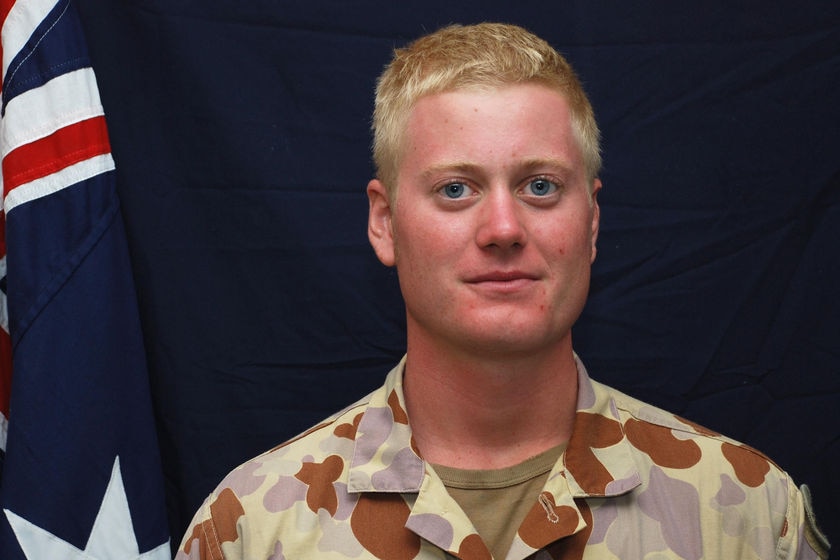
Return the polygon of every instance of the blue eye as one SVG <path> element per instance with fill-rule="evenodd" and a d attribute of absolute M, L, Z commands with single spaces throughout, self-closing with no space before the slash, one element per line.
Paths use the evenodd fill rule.
<path fill-rule="evenodd" d="M 469 188 L 465 184 L 461 183 L 451 183 L 444 186 L 442 190 L 446 197 L 453 199 L 457 199 L 462 197 L 468 192 Z"/>
<path fill-rule="evenodd" d="M 557 185 L 551 181 L 543 178 L 538 178 L 529 182 L 526 187 L 531 194 L 538 196 L 545 196 L 554 192 L 558 189 Z"/>

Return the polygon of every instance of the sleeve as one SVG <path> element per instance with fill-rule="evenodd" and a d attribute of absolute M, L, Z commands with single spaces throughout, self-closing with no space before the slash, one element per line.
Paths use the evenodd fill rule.
<path fill-rule="evenodd" d="M 211 495 L 198 510 L 181 542 L 180 548 L 174 560 L 244 560 L 241 548 L 240 523 L 244 515 L 244 509 L 235 493 L 230 488 L 225 488 L 216 495 Z M 223 551 L 222 545 L 230 543 Z"/>
<path fill-rule="evenodd" d="M 830 546 L 827 539 L 817 526 L 813 510 L 810 491 L 808 487 L 804 485 L 798 489 L 788 477 L 788 505 L 784 528 L 778 542 L 777 551 L 777 559 L 782 560 L 827 560 Z"/>

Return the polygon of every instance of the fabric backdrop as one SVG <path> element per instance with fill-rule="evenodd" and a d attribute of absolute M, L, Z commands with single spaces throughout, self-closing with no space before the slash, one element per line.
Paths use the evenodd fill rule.
<path fill-rule="evenodd" d="M 601 236 L 589 303 L 575 331 L 576 347 L 594 377 L 763 450 L 814 492 L 819 521 L 836 544 L 840 538 L 840 296 L 840 107 L 840 2 L 507 1 L 455 2 L 292 1 L 78 0 L 107 117 L 136 280 L 167 488 L 171 529 L 176 543 L 202 499 L 231 467 L 299 432 L 376 387 L 404 351 L 404 315 L 394 272 L 380 265 L 366 242 L 366 184 L 371 175 L 369 125 L 374 81 L 394 47 L 450 22 L 505 21 L 527 26 L 567 55 L 583 79 L 603 131 L 604 158 Z"/>

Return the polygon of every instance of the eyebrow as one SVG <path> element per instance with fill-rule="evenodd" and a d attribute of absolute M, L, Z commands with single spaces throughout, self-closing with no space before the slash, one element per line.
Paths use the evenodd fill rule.
<path fill-rule="evenodd" d="M 565 174 L 569 174 L 573 171 L 572 166 L 568 161 L 554 158 L 531 158 L 517 163 L 516 168 L 526 173 L 529 173 L 539 169 L 547 169 L 558 170 Z M 422 179 L 426 179 L 439 174 L 453 173 L 470 174 L 480 173 L 483 166 L 468 162 L 454 161 L 434 165 L 424 170 L 421 174 Z"/>
<path fill-rule="evenodd" d="M 520 168 L 527 170 L 533 170 L 541 168 L 546 168 L 555 169 L 567 174 L 573 172 L 573 165 L 567 160 L 552 158 L 534 158 L 526 160 L 520 164 Z"/>
<path fill-rule="evenodd" d="M 450 163 L 445 163 L 434 165 L 424 170 L 421 174 L 421 176 L 424 180 L 436 175 L 450 173 L 462 173 L 471 174 L 477 172 L 481 167 L 475 164 L 464 162 L 448 162 Z"/>

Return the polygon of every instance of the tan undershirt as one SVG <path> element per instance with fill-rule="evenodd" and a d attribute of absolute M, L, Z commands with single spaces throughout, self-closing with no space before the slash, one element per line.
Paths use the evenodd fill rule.
<path fill-rule="evenodd" d="M 449 493 L 467 515 L 495 559 L 505 558 L 520 525 L 537 500 L 545 484 L 549 473 L 565 449 L 565 444 L 550 449 L 515 466 L 491 470 L 475 470 L 433 465 L 434 470 L 442 480 Z"/>

